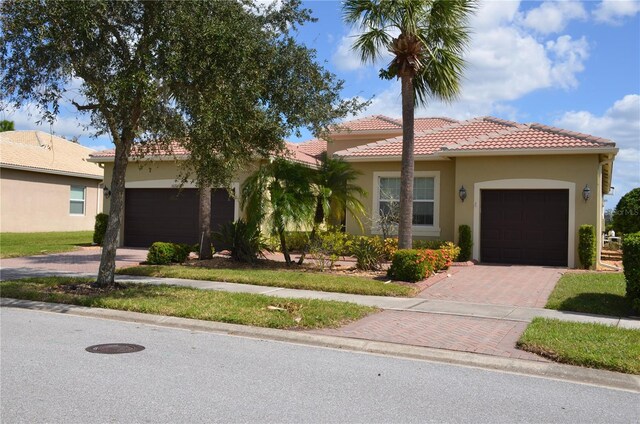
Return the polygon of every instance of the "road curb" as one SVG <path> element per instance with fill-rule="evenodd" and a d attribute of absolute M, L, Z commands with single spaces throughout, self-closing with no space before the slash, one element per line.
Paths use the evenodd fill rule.
<path fill-rule="evenodd" d="M 0 298 L 0 307 L 11 307 L 55 313 L 152 325 L 173 328 L 292 343 L 303 345 L 384 355 L 500 371 L 537 377 L 554 379 L 635 392 L 640 392 L 640 376 L 554 363 L 540 362 L 509 358 L 498 357 L 481 354 L 358 339 L 313 334 L 288 330 L 264 328 L 191 319 L 71 305 L 4 298 Z"/>

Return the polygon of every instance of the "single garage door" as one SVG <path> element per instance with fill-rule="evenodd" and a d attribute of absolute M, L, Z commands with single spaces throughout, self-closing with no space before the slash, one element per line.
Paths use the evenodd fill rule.
<path fill-rule="evenodd" d="M 558 266 L 567 266 L 569 190 L 481 190 L 481 196 L 480 261 L 488 263 L 524 264 Z"/>
<path fill-rule="evenodd" d="M 199 230 L 198 189 L 126 189 L 125 200 L 124 245 L 134 247 L 148 247 L 154 242 L 159 241 L 194 244 L 200 241 Z M 234 218 L 234 201 L 225 189 L 214 189 L 212 193 L 212 210 L 211 225 L 212 231 L 217 231 L 222 223 L 232 222 Z"/>

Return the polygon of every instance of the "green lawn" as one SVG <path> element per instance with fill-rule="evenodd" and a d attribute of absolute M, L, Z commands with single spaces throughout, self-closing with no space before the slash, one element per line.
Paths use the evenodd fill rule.
<path fill-rule="evenodd" d="M 390 296 L 413 296 L 416 291 L 415 287 L 391 283 L 385 284 L 384 282 L 362 277 L 346 276 L 325 273 L 282 270 L 202 268 L 191 266 L 173 265 L 175 266 L 140 266 L 121 269 L 117 270 L 119 274 L 160 277 L 177 278 L 250 284 L 298 289 L 302 289 L 367 295 Z"/>
<path fill-rule="evenodd" d="M 89 245 L 92 243 L 93 231 L 80 231 L 78 232 L 51 232 L 29 233 L 0 233 L 0 258 L 5 258 L 25 256 L 63 252 L 75 250 L 80 245 Z"/>
<path fill-rule="evenodd" d="M 535 318 L 523 334 L 517 344 L 520 349 L 532 352 L 562 363 L 634 374 L 640 374 L 640 330 L 625 329 L 598 324 L 569 322 L 542 318 Z"/>
<path fill-rule="evenodd" d="M 631 315 L 631 302 L 625 297 L 626 287 L 624 275 L 620 273 L 602 273 L 590 272 L 588 273 L 567 273 L 562 276 L 551 294 L 545 307 L 550 309 L 579 312 L 623 317 Z"/>
<path fill-rule="evenodd" d="M 0 294 L 4 297 L 131 311 L 196 319 L 282 329 L 288 328 L 305 329 L 332 327 L 337 327 L 377 311 L 379 309 L 343 302 L 307 299 L 291 299 L 252 294 L 222 292 L 163 285 L 126 284 L 123 289 L 99 294 L 86 295 L 61 292 L 55 287 L 62 285 L 90 284 L 93 280 L 89 279 L 61 277 L 46 277 L 0 282 Z"/>

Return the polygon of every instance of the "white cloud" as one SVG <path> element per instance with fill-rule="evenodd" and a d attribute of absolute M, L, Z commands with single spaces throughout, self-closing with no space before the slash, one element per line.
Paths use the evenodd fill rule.
<path fill-rule="evenodd" d="M 576 75 L 584 70 L 584 61 L 589 57 L 589 46 L 585 37 L 573 41 L 570 35 L 562 35 L 554 41 L 548 41 L 546 44 L 547 51 L 555 56 L 555 64 L 551 67 L 550 72 L 552 82 L 565 89 L 577 87 L 578 83 Z"/>
<path fill-rule="evenodd" d="M 610 139 L 615 142 L 618 148 L 620 149 L 614 164 L 613 184 L 616 188 L 615 196 L 612 200 L 611 207 L 615 206 L 620 197 L 633 188 L 640 187 L 640 94 L 629 94 L 614 103 L 601 117 L 586 111 L 573 111 L 567 112 L 553 123 L 557 126 Z"/>
<path fill-rule="evenodd" d="M 640 12 L 640 2 L 637 0 L 604 0 L 593 10 L 593 15 L 596 21 L 616 25 L 620 25 L 625 18 L 632 17 Z"/>
<path fill-rule="evenodd" d="M 525 27 L 530 28 L 542 34 L 556 33 L 564 30 L 568 23 L 574 19 L 587 19 L 587 14 L 581 2 L 572 1 L 544 1 L 539 7 L 532 9 L 525 14 L 522 22 Z"/>
<path fill-rule="evenodd" d="M 345 71 L 352 71 L 360 69 L 366 66 L 366 65 L 362 63 L 359 53 L 352 49 L 352 45 L 359 32 L 354 28 L 352 28 L 347 35 L 343 36 L 339 42 L 336 50 L 333 55 L 332 60 L 337 69 Z"/>

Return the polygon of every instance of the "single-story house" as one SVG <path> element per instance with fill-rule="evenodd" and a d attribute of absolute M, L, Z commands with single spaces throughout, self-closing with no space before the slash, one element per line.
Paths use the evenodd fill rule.
<path fill-rule="evenodd" d="M 102 211 L 102 192 L 103 170 L 99 165 L 88 161 L 90 155 L 94 150 L 57 136 L 40 131 L 0 131 L 0 232 L 35 232 L 92 230 L 95 222 L 95 215 Z"/>
<path fill-rule="evenodd" d="M 617 150 L 613 141 L 539 124 L 523 124 L 490 117 L 484 117 L 464 121 L 442 118 L 416 118 L 415 125 L 414 238 L 458 241 L 458 227 L 463 224 L 471 226 L 473 238 L 473 259 L 488 263 L 533 264 L 578 267 L 578 228 L 584 224 L 594 225 L 598 237 L 603 227 L 603 196 L 610 191 L 612 168 Z M 370 116 L 341 124 L 332 133 L 330 142 L 317 139 L 288 146 L 295 159 L 313 166 L 322 151 L 349 162 L 361 173 L 357 182 L 369 195 L 363 199 L 369 218 L 363 232 L 352 215 L 347 214 L 346 231 L 353 234 L 380 234 L 376 218 L 390 203 L 399 201 L 402 136 L 402 121 L 382 116 Z M 188 157 L 187 151 L 177 155 L 158 155 L 148 167 L 131 164 L 127 172 L 125 216 L 121 242 L 125 245 L 145 245 L 162 238 L 166 227 L 170 227 L 175 240 L 179 241 L 178 233 L 197 233 L 197 197 L 195 193 L 178 195 L 176 179 L 180 162 Z M 240 214 L 238 201 L 225 197 L 227 191 L 220 191 L 213 209 L 220 220 L 236 219 Z M 105 181 L 110 181 L 113 151 L 93 153 L 90 160 L 105 164 Z M 234 184 L 236 191 L 249 173 L 238 174 Z"/>

